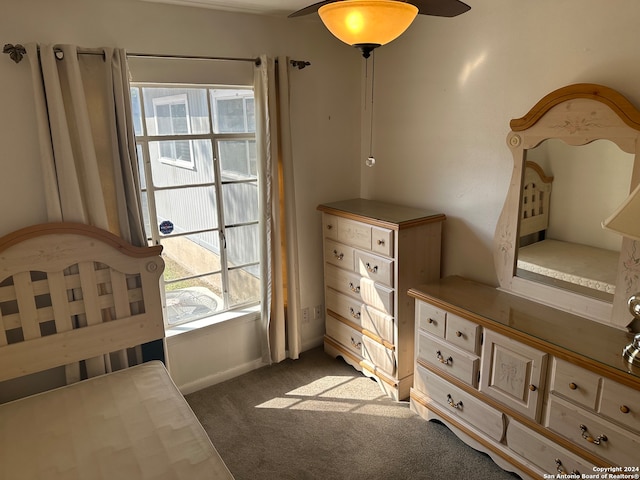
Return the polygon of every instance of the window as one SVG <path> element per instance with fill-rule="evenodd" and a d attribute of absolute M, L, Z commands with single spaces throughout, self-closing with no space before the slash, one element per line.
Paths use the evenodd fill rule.
<path fill-rule="evenodd" d="M 156 123 L 155 130 L 158 135 L 173 137 L 190 133 L 187 100 L 186 93 L 181 95 L 153 97 L 153 101 L 154 119 Z M 194 168 L 193 155 L 191 148 L 191 142 L 183 140 L 172 140 L 158 143 L 160 160 L 166 163 L 172 163 L 179 166 L 190 168 Z"/>
<path fill-rule="evenodd" d="M 253 88 L 132 83 L 131 93 L 139 161 L 145 226 L 150 243 L 163 245 L 163 256 L 166 264 L 164 278 L 167 327 L 260 303 L 259 266 L 258 183 L 256 156 Z"/>

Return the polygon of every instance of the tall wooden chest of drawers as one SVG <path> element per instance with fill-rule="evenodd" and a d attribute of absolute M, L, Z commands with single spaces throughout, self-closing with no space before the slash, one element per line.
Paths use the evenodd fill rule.
<path fill-rule="evenodd" d="M 414 302 L 407 294 L 409 287 L 440 278 L 441 232 L 445 215 L 420 209 L 363 199 L 352 199 L 318 206 L 322 214 L 324 261 L 326 319 L 325 351 L 334 357 L 341 356 L 348 363 L 365 374 L 376 379 L 387 393 L 396 400 L 408 398 L 413 379 L 414 341 Z"/>

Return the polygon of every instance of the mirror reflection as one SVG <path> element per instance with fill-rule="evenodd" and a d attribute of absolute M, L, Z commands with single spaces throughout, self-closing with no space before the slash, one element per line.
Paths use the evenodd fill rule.
<path fill-rule="evenodd" d="M 572 146 L 558 139 L 550 139 L 525 152 L 526 165 L 521 200 L 519 247 L 517 253 L 516 276 L 611 302 L 615 291 L 619 253 L 622 240 L 620 236 L 601 228 L 601 224 L 623 201 L 629 193 L 634 156 L 624 152 L 612 142 L 603 139 L 579 146 Z"/>

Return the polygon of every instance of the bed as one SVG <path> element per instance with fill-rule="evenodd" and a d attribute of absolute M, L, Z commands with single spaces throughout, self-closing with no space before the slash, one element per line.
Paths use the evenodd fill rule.
<path fill-rule="evenodd" d="M 0 404 L 0 479 L 229 479 L 233 478 L 184 398 L 176 387 L 161 360 L 146 361 L 145 347 L 164 338 L 159 279 L 164 267 L 160 247 L 136 247 L 105 231 L 87 225 L 71 223 L 50 223 L 26 228 L 0 238 L 0 380 L 2 387 L 42 372 L 61 371 L 67 385 Z"/>
<path fill-rule="evenodd" d="M 619 252 L 546 237 L 545 233 L 548 228 L 553 177 L 548 177 L 536 162 L 527 161 L 525 167 L 520 224 L 521 245 L 518 250 L 517 262 L 518 276 L 534 279 L 542 277 L 550 279 L 559 285 L 567 285 L 594 290 L 602 295 L 611 295 L 615 293 L 615 287 Z M 530 243 L 523 245 L 523 239 L 528 239 Z"/>

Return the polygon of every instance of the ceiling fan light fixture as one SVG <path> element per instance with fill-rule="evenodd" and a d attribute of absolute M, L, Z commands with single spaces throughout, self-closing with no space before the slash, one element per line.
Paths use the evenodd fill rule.
<path fill-rule="evenodd" d="M 418 14 L 418 8 L 411 4 L 396 0 L 343 0 L 327 4 L 319 8 L 318 12 L 323 23 L 331 33 L 346 44 L 360 48 L 366 58 L 374 48 L 388 43 L 400 36 L 411 24 Z"/>

